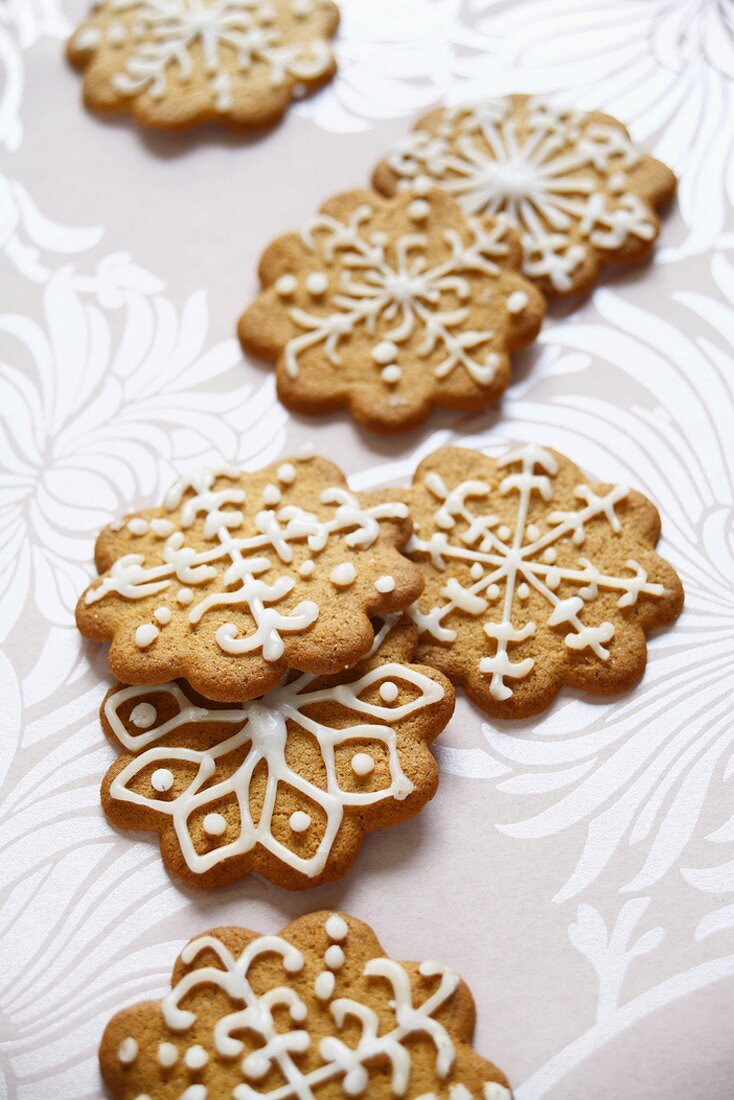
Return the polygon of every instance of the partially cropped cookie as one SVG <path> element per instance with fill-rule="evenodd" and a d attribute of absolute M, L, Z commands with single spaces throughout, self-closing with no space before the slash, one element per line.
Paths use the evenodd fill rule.
<path fill-rule="evenodd" d="M 388 958 L 370 926 L 338 912 L 317 912 L 296 919 L 276 935 L 261 935 L 241 927 L 220 927 L 202 934 L 186 944 L 174 967 L 170 991 L 161 1000 L 140 1002 L 116 1014 L 106 1027 L 99 1052 L 101 1074 L 114 1100 L 181 1098 L 187 1100 L 257 1100 L 336 1100 L 340 1097 L 402 1098 L 429 1100 L 512 1100 L 505 1074 L 471 1049 L 476 1009 L 469 989 L 454 971 L 436 962 L 398 962 Z"/>
<path fill-rule="evenodd" d="M 419 594 L 423 583 L 419 569 L 400 553 L 412 532 L 407 508 L 392 490 L 379 490 L 358 496 L 350 491 L 340 469 L 323 458 L 310 457 L 280 462 L 254 473 L 226 466 L 205 470 L 175 483 L 160 506 L 133 513 L 103 529 L 96 543 L 95 558 L 100 576 L 79 599 L 76 615 L 78 627 L 87 638 L 110 642 L 109 661 L 112 672 L 127 684 L 162 684 L 181 676 L 209 700 L 242 702 L 273 689 L 288 669 L 324 675 L 353 666 L 369 651 L 374 639 L 370 617 L 400 612 Z"/>
<path fill-rule="evenodd" d="M 123 754 L 109 770 L 102 786 L 102 804 L 109 819 L 118 826 L 159 832 L 163 860 L 171 873 L 195 885 L 213 888 L 254 871 L 283 887 L 301 889 L 340 877 L 353 864 L 365 832 L 396 825 L 416 815 L 435 794 L 438 770 L 427 745 L 440 733 L 453 713 L 454 689 L 438 671 L 409 663 L 416 649 L 416 630 L 407 618 L 381 625 L 368 658 L 348 672 L 325 678 L 298 673 L 263 697 L 241 707 L 214 704 L 197 695 L 183 682 L 154 687 L 118 687 L 109 692 L 100 712 L 105 731 Z"/>
<path fill-rule="evenodd" d="M 684 596 L 680 580 L 670 565 L 653 551 L 661 530 L 658 511 L 642 494 L 626 487 L 588 481 L 572 462 L 555 452 L 530 443 L 495 459 L 469 449 L 445 448 L 429 456 L 418 466 L 410 499 L 415 532 L 409 551 L 426 578 L 425 590 L 411 611 L 420 631 L 419 658 L 440 669 L 492 717 L 520 718 L 546 709 L 564 684 L 599 695 L 630 689 L 642 676 L 646 662 L 646 632 L 673 621 L 681 611 Z"/>
<path fill-rule="evenodd" d="M 677 180 L 671 170 L 633 144 L 624 125 L 607 114 L 558 107 L 538 97 L 511 95 L 435 110 L 420 120 L 412 133 L 379 164 L 372 180 L 377 189 L 388 196 L 403 190 L 416 194 L 429 183 L 452 193 L 468 215 L 504 216 L 520 235 L 524 252 L 523 270 L 547 295 L 560 296 L 587 290 L 593 285 L 602 264 L 642 260 L 649 254 L 660 229 L 657 209 L 673 197 Z"/>
<path fill-rule="evenodd" d="M 369 191 L 353 191 L 331 198 L 301 231 L 279 238 L 266 250 L 259 267 L 264 292 L 239 320 L 239 335 L 245 351 L 276 363 L 278 394 L 285 405 L 298 412 L 317 415 L 344 406 L 366 427 L 386 432 L 407 430 L 423 421 L 434 406 L 473 411 L 497 404 L 510 379 L 510 354 L 534 340 L 544 315 L 544 298 L 520 273 L 521 251 L 517 236 L 506 226 L 491 219 L 466 217 L 451 197 L 439 190 L 419 187 L 420 193 L 385 199 Z"/>
<path fill-rule="evenodd" d="M 140 123 L 165 130 L 178 130 L 213 120 L 243 130 L 271 126 L 279 120 L 294 97 L 300 97 L 329 81 L 337 69 L 329 41 L 338 27 L 338 7 L 329 0 L 95 0 L 90 17 L 69 39 L 66 53 L 73 64 L 84 70 L 84 104 L 103 113 L 131 112 Z"/>

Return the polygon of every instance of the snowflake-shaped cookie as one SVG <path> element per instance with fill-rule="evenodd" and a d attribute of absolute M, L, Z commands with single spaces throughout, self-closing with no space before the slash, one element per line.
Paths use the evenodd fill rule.
<path fill-rule="evenodd" d="M 329 41 L 338 26 L 338 8 L 329 0 L 95 0 L 91 17 L 70 38 L 67 49 L 70 61 L 84 70 L 84 100 L 88 107 L 110 114 L 130 110 L 140 123 L 173 131 L 212 120 L 243 129 L 271 126 L 281 118 L 291 99 L 318 88 L 333 77 L 336 65 Z"/>
<path fill-rule="evenodd" d="M 428 457 L 417 469 L 410 500 L 415 532 L 410 545 L 411 557 L 422 566 L 426 582 L 425 592 L 410 611 L 420 631 L 419 658 L 443 670 L 453 682 L 464 684 L 470 696 L 490 715 L 507 718 L 523 717 L 546 708 L 563 684 L 602 695 L 630 687 L 643 675 L 646 659 L 646 631 L 676 619 L 684 597 L 676 572 L 653 551 L 661 526 L 656 508 L 639 493 L 626 487 L 588 483 L 568 458 L 533 444 L 516 448 L 497 461 L 471 449 L 445 448 Z"/>
<path fill-rule="evenodd" d="M 387 957 L 370 926 L 337 912 L 317 912 L 298 918 L 276 935 L 261 935 L 239 927 L 217 928 L 197 936 L 185 946 L 174 967 L 170 991 L 159 1001 L 140 1002 L 118 1013 L 105 1028 L 100 1050 L 101 1075 L 115 1100 L 149 1097 L 179 1097 L 183 1100 L 336 1100 L 340 1097 L 409 1098 L 419 1100 L 512 1100 L 506 1077 L 498 1068 L 471 1050 L 475 1010 L 470 990 L 452 970 L 435 962 L 397 962 Z"/>
<path fill-rule="evenodd" d="M 208 699 L 239 702 L 257 697 L 276 686 L 287 669 L 328 674 L 352 666 L 369 651 L 374 637 L 370 617 L 403 610 L 422 589 L 420 571 L 399 552 L 412 531 L 407 508 L 392 491 L 376 491 L 359 497 L 350 492 L 340 469 L 324 459 L 309 457 L 280 463 L 251 474 L 226 466 L 202 471 L 173 485 L 160 507 L 133 513 L 105 528 L 98 538 L 95 557 L 101 578 L 87 589 L 77 604 L 77 624 L 84 635 L 98 641 L 111 639 L 110 670 L 126 684 L 161 684 L 181 676 Z"/>
<path fill-rule="evenodd" d="M 433 111 L 418 122 L 415 129 L 376 169 L 373 182 L 380 192 L 390 195 L 403 189 L 415 193 L 430 183 L 452 193 L 468 215 L 484 214 L 505 217 L 521 236 L 524 255 L 523 272 L 549 295 L 565 295 L 589 288 L 602 264 L 644 259 L 660 232 L 656 209 L 673 197 L 676 176 L 662 163 L 643 153 L 632 143 L 625 127 L 609 115 L 557 107 L 537 97 L 514 95 Z"/>
<path fill-rule="evenodd" d="M 437 790 L 436 764 L 426 745 L 442 731 L 453 711 L 453 689 L 438 671 L 408 663 L 416 648 L 415 627 L 407 620 L 382 625 L 367 659 L 349 672 L 330 678 L 296 675 L 261 698 L 237 708 L 209 703 L 181 682 L 155 687 L 117 687 L 108 694 L 101 711 L 104 729 L 124 753 L 109 770 L 102 787 L 102 803 L 109 818 L 119 826 L 159 831 L 163 858 L 170 872 L 201 886 L 214 887 L 253 871 L 291 889 L 317 885 L 342 875 L 354 861 L 365 831 L 400 823 L 418 813 Z"/>
<path fill-rule="evenodd" d="M 266 251 L 259 266 L 264 292 L 240 319 L 239 334 L 245 350 L 277 363 L 278 393 L 285 404 L 299 412 L 322 413 L 346 405 L 357 420 L 378 431 L 406 430 L 424 419 L 434 405 L 473 411 L 496 403 L 510 380 L 510 353 L 533 341 L 545 312 L 541 294 L 519 274 L 520 246 L 514 233 L 492 219 L 466 218 L 449 195 L 430 188 L 418 197 L 405 194 L 389 200 L 363 190 L 332 197 L 300 233 L 279 238 Z"/>

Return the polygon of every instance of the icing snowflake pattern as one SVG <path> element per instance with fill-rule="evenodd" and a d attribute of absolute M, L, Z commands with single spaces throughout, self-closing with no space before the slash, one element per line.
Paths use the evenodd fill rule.
<path fill-rule="evenodd" d="M 191 700 L 184 685 L 173 683 L 154 688 L 124 687 L 109 694 L 102 709 L 108 728 L 126 752 L 122 765 L 111 768 L 104 788 L 122 812 L 118 824 L 126 824 L 129 810 L 144 811 L 137 823 L 149 828 L 151 812 L 159 829 L 173 828 L 186 868 L 199 878 L 214 870 L 217 884 L 222 883 L 222 869 L 236 877 L 244 872 L 231 861 L 253 854 L 258 845 L 278 862 L 274 877 L 281 882 L 284 868 L 296 875 L 295 885 L 322 880 L 347 813 L 365 830 L 369 813 L 389 800 L 405 804 L 405 817 L 416 813 L 435 791 L 435 768 L 425 745 L 446 723 L 452 707 L 438 707 L 450 689 L 438 672 L 386 658 L 356 670 L 336 683 L 315 683 L 315 676 L 302 675 L 241 708 L 216 709 Z M 318 743 L 319 761 L 313 775 L 325 777 L 318 781 L 300 773 L 290 759 L 302 759 L 291 748 L 293 726 Z M 304 807 L 289 814 L 290 844 L 274 834 L 274 817 L 283 815 L 279 792 L 295 792 Z M 401 724 L 419 712 L 425 712 L 420 740 L 409 739 Z M 395 624 L 388 620 L 377 633 L 370 658 L 377 653 Z M 187 747 L 177 732 L 193 732 L 207 741 L 204 748 Z M 340 785 L 339 754 L 348 760 L 349 788 Z M 420 777 L 420 791 L 403 769 L 400 758 L 405 755 L 410 771 Z M 268 771 L 258 799 L 255 778 L 263 764 Z M 342 838 L 341 852 L 349 845 L 355 855 L 361 838 Z M 229 728 L 218 741 L 208 733 L 216 724 Z M 245 867 L 269 875 L 270 862 L 252 864 Z M 156 699 L 175 708 L 159 716 Z M 313 831 L 321 837 L 304 852 Z M 319 708 L 327 705 L 326 717 L 318 718 Z M 387 774 L 382 786 L 380 768 Z"/>
<path fill-rule="evenodd" d="M 328 1085 L 340 1084 L 343 1096 L 360 1097 L 376 1084 L 395 1097 L 418 1096 L 412 1078 L 435 1081 L 435 1092 L 421 1092 L 421 1100 L 441 1094 L 451 1100 L 510 1100 L 511 1095 L 501 1071 L 471 1051 L 466 1024 L 457 1024 L 445 1010 L 457 1002 L 470 1002 L 469 993 L 452 970 L 433 962 L 401 963 L 385 957 L 370 928 L 338 913 L 320 913 L 300 918 L 277 935 L 254 936 L 234 927 L 214 930 L 191 940 L 181 953 L 170 992 L 159 1002 L 142 1004 L 117 1015 L 106 1029 L 101 1052 L 102 1073 L 116 1098 L 130 1077 L 148 1092 L 165 1068 L 192 1066 L 236 1100 L 315 1100 Z M 153 1056 L 134 1038 L 136 1026 L 145 1021 L 165 1038 Z M 199 1010 L 213 999 L 221 1013 L 212 1027 L 200 1025 Z M 187 1047 L 192 1032 L 199 1042 Z M 350 978 L 341 977 L 349 962 Z M 306 976 L 317 971 L 312 984 Z"/>
<path fill-rule="evenodd" d="M 442 668 L 441 650 L 461 643 L 468 621 L 477 620 L 491 648 L 469 675 L 468 686 L 490 713 L 512 717 L 519 684 L 528 680 L 528 696 L 533 697 L 535 679 L 544 704 L 549 701 L 547 681 L 558 680 L 552 694 L 560 688 L 560 669 L 576 656 L 591 678 L 584 686 L 591 690 L 605 690 L 601 668 L 608 664 L 613 676 L 617 668 L 610 649 L 627 612 L 639 613 L 638 622 L 667 622 L 679 613 L 682 595 L 676 574 L 640 539 L 631 544 L 645 563 L 630 555 L 621 561 L 609 540 L 626 534 L 618 509 L 625 502 L 642 510 L 647 531 L 658 522 L 648 502 L 624 486 L 602 487 L 568 481 L 572 467 L 565 459 L 533 443 L 511 451 L 495 463 L 472 451 L 444 451 L 426 461 L 431 468 L 419 474 L 418 489 L 433 531 L 428 536 L 422 515 L 408 549 L 440 582 L 427 601 L 439 597 L 427 610 L 423 599 L 410 610 L 422 636 L 421 653 Z M 477 469 L 478 475 L 448 486 L 441 473 L 440 454 L 458 456 L 455 469 Z M 570 509 L 558 508 L 555 494 L 561 479 L 574 504 Z M 615 621 L 599 616 L 600 605 L 608 615 L 612 608 Z M 441 579 L 454 566 L 465 572 Z M 543 646 L 552 640 L 553 650 L 544 654 Z M 583 553 L 590 537 L 595 550 Z M 559 642 L 566 657 L 557 657 Z M 543 642 L 533 646 L 542 632 Z M 506 501 L 513 501 L 508 515 Z"/>
<path fill-rule="evenodd" d="M 222 698 L 221 676 L 229 680 L 223 701 L 260 695 L 225 662 L 209 679 L 209 690 L 200 689 L 194 665 L 198 664 L 195 640 L 197 632 L 213 633 L 214 649 L 224 658 L 255 656 L 275 667 L 265 691 L 279 679 L 289 636 L 304 634 L 317 623 L 322 608 L 315 598 L 292 601 L 297 591 L 317 586 L 330 605 L 360 597 L 366 556 L 389 554 L 391 579 L 412 566 L 385 542 L 401 542 L 400 523 L 408 523 L 406 504 L 386 500 L 364 505 L 346 486 L 337 484 L 341 473 L 331 463 L 308 457 L 309 471 L 324 488 L 308 490 L 298 464 L 286 462 L 253 476 L 230 466 L 208 468 L 178 482 L 168 491 L 161 509 L 133 514 L 107 528 L 98 539 L 97 558 L 108 570 L 86 590 L 77 607 L 77 621 L 82 632 L 98 640 L 113 636 L 110 664 L 115 670 L 116 646 L 140 669 L 170 667 L 172 676 L 184 675 L 185 659 L 171 660 L 160 647 L 160 637 L 185 623 L 184 647 L 192 651 L 186 679 L 210 698 Z M 368 584 L 370 613 L 392 612 L 398 593 L 396 584 L 382 594 L 375 583 Z M 117 612 L 121 605 L 126 609 L 123 627 Z M 309 493 L 310 509 L 300 503 Z M 209 654 L 212 673 L 217 655 Z M 397 521 L 397 528 L 382 521 Z"/>
<path fill-rule="evenodd" d="M 644 256 L 658 234 L 659 224 L 654 208 L 670 197 L 676 183 L 673 175 L 664 165 L 636 149 L 623 126 L 609 116 L 556 107 L 542 99 L 516 96 L 488 100 L 432 113 L 377 169 L 374 182 L 381 191 L 424 186 L 427 179 L 454 195 L 469 215 L 485 214 L 504 217 L 521 234 L 525 274 L 551 293 L 566 294 L 589 282 L 600 262 Z"/>
<path fill-rule="evenodd" d="M 249 97 L 256 98 L 265 83 L 265 97 L 274 96 L 278 111 L 284 107 L 282 92 L 302 92 L 332 76 L 335 60 L 326 38 L 337 28 L 336 6 L 325 0 L 100 0 L 91 21 L 79 29 L 70 41 L 70 54 L 75 63 L 86 64 L 97 57 L 109 67 L 109 95 L 123 100 L 143 96 L 156 103 L 178 94 L 183 101 L 193 84 L 202 81 L 208 108 L 200 110 L 200 116 L 227 116 L 239 122 L 247 123 Z"/>

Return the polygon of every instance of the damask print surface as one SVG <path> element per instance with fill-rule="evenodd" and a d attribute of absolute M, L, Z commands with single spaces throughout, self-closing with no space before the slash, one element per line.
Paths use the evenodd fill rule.
<path fill-rule="evenodd" d="M 656 504 L 664 523 L 659 551 L 681 575 L 687 606 L 675 625 L 651 637 L 645 678 L 630 695 L 593 701 L 564 691 L 542 717 L 496 726 L 460 694 L 455 716 L 433 747 L 441 771 L 438 794 L 415 820 L 366 838 L 354 871 L 309 893 L 309 908 L 344 909 L 369 920 L 394 958 L 436 959 L 469 979 L 479 1009 L 474 1047 L 497 1058 L 520 1100 L 619 1100 L 620 1081 L 635 1100 L 726 1097 L 734 1072 L 727 1024 L 734 985 L 731 668 L 734 609 L 734 471 L 730 438 L 734 411 L 734 217 L 730 193 L 734 92 L 729 5 L 711 0 L 410 0 L 403 4 L 341 0 L 342 30 L 333 43 L 340 70 L 332 83 L 293 108 L 266 144 L 146 137 L 127 122 L 103 123 L 79 108 L 79 77 L 63 63 L 63 39 L 90 14 L 86 0 L 5 0 L 0 9 L 0 281 L 8 291 L 0 307 L 0 883 L 0 1095 L 17 1100 L 104 1100 L 95 1052 L 106 1023 L 123 1005 L 166 995 L 172 961 L 193 934 L 219 924 L 276 930 L 303 912 L 301 899 L 252 878 L 207 895 L 174 885 L 153 843 L 113 830 L 101 811 L 98 785 L 118 755 L 99 730 L 99 706 L 111 683 L 101 652 L 79 639 L 71 623 L 75 598 L 89 581 L 95 534 L 128 506 L 154 506 L 179 472 L 227 462 L 251 471 L 281 461 L 308 442 L 340 463 L 355 494 L 408 486 L 419 463 L 442 446 L 468 446 L 496 457 L 527 443 L 571 455 L 585 477 L 636 487 Z M 242 354 L 232 335 L 232 319 L 256 293 L 257 258 L 284 227 L 303 225 L 330 192 L 364 186 L 374 166 L 427 110 L 513 89 L 620 118 L 638 146 L 672 166 L 679 176 L 678 200 L 665 219 L 653 262 L 639 271 L 605 277 L 591 299 L 564 320 L 554 307 L 535 350 L 522 352 L 500 410 L 472 415 L 436 411 L 427 425 L 394 443 L 364 435 L 343 415 L 304 420 L 281 407 L 267 370 Z"/>

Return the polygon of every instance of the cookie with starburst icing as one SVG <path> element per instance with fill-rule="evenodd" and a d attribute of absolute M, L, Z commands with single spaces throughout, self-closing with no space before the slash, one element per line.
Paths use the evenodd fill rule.
<path fill-rule="evenodd" d="M 549 296 L 565 296 L 590 289 L 604 264 L 643 260 L 650 254 L 661 227 L 657 211 L 672 198 L 677 183 L 672 170 L 634 145 L 624 125 L 610 115 L 557 106 L 537 96 L 509 95 L 431 111 L 417 123 L 413 131 L 380 162 L 373 175 L 373 184 L 382 194 L 418 193 L 429 184 L 444 189 L 457 200 L 467 215 L 502 217 L 519 233 L 523 250 L 523 272 Z"/>
<path fill-rule="evenodd" d="M 442 448 L 419 465 L 409 497 L 415 531 L 408 550 L 424 574 L 425 590 L 410 612 L 419 629 L 419 659 L 440 669 L 493 718 L 520 718 L 546 709 L 563 685 L 596 694 L 609 694 L 631 688 L 642 676 L 646 662 L 646 634 L 653 628 L 671 623 L 682 610 L 683 590 L 675 570 L 654 551 L 660 532 L 659 512 L 641 493 L 623 486 L 590 482 L 567 457 L 531 443 L 495 459 L 465 448 Z"/>
<path fill-rule="evenodd" d="M 278 395 L 289 408 L 305 414 L 321 414 L 345 406 L 362 425 L 383 432 L 404 431 L 422 422 L 436 405 L 470 412 L 497 404 L 510 379 L 510 355 L 533 341 L 544 315 L 544 297 L 520 274 L 521 251 L 518 237 L 505 225 L 488 218 L 466 217 L 452 198 L 440 190 L 425 189 L 420 195 L 406 194 L 388 200 L 364 189 L 332 197 L 300 231 L 277 239 L 264 253 L 259 268 L 264 291 L 239 320 L 239 337 L 246 351 L 276 364 Z"/>
<path fill-rule="evenodd" d="M 212 889 L 254 871 L 280 886 L 299 890 L 341 877 L 354 862 L 365 832 L 397 825 L 416 815 L 435 794 L 438 780 L 436 763 L 427 745 L 440 733 L 453 713 L 454 693 L 450 683 L 436 670 L 410 663 L 416 649 L 416 631 L 409 619 L 397 618 L 379 625 L 370 654 L 354 668 L 331 678 L 296 673 L 266 695 L 239 706 L 211 703 L 182 682 L 153 687 L 119 685 L 109 692 L 101 708 L 102 727 L 122 754 L 109 770 L 102 785 L 102 804 L 108 818 L 117 826 L 158 832 L 166 869 L 194 885 Z"/>
<path fill-rule="evenodd" d="M 388 958 L 370 926 L 342 913 L 322 911 L 297 918 L 276 935 L 262 935 L 240 927 L 215 928 L 188 941 L 175 964 L 170 989 L 160 1000 L 138 1002 L 116 1014 L 105 1028 L 99 1055 L 102 1076 L 114 1100 L 179 1097 L 183 1100 L 259 1100 L 337 1100 L 342 1097 L 404 1098 L 414 1100 L 512 1100 L 507 1078 L 496 1066 L 473 1051 L 471 1043 L 476 1013 L 470 990 L 454 971 L 438 962 L 399 962 Z"/>
<path fill-rule="evenodd" d="M 402 611 L 421 592 L 420 570 L 401 553 L 412 531 L 407 507 L 394 489 L 356 495 L 337 466 L 308 452 L 250 473 L 231 466 L 210 467 L 174 483 L 160 506 L 132 513 L 106 527 L 97 539 L 95 558 L 100 577 L 89 586 L 77 604 L 76 619 L 80 631 L 91 640 L 110 641 L 109 668 L 123 683 L 154 685 L 182 677 L 208 699 L 233 703 L 252 699 L 274 688 L 288 670 L 327 675 L 354 665 L 371 649 L 374 633 L 370 618 Z"/>
<path fill-rule="evenodd" d="M 83 98 L 87 107 L 106 114 L 131 112 L 139 123 L 172 132 L 210 121 L 246 131 L 277 124 L 293 98 L 302 96 L 329 82 L 337 69 L 330 43 L 339 23 L 338 7 L 330 0 L 95 0 L 90 18 L 73 33 L 66 48 L 70 61 L 84 72 Z"/>

